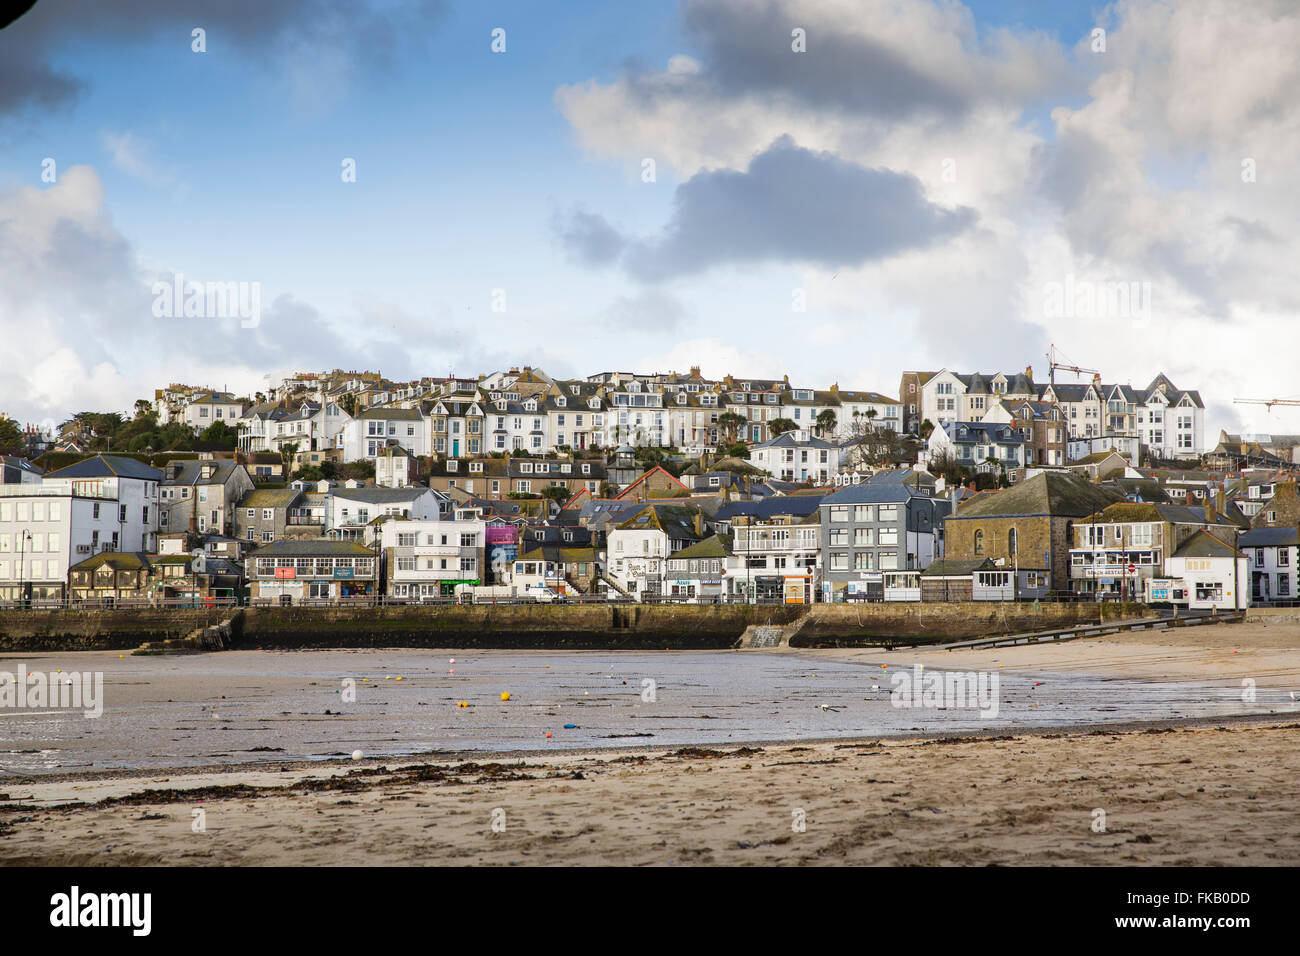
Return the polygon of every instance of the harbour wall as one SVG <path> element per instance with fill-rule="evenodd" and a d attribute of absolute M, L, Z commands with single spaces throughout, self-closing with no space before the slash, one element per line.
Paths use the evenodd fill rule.
<path fill-rule="evenodd" d="M 484 605 L 349 607 L 249 607 L 237 614 L 226 646 L 242 649 L 418 647 L 500 649 L 699 649 L 732 647 L 750 625 L 799 626 L 790 643 L 796 647 L 878 645 L 966 639 L 1143 616 L 1145 609 L 1137 604 L 956 602 L 916 604 L 819 604 L 806 606 L 645 604 L 641 605 Z M 132 650 L 143 644 L 184 641 L 231 618 L 231 612 L 206 609 L 121 609 L 0 611 L 0 651 Z"/>

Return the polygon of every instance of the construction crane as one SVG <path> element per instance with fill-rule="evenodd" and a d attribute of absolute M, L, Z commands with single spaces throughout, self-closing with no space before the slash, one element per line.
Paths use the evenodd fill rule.
<path fill-rule="evenodd" d="M 1055 383 L 1054 375 L 1056 370 L 1071 371 L 1077 374 L 1100 374 L 1097 369 L 1084 368 L 1073 365 L 1060 363 L 1056 360 L 1058 353 L 1053 343 L 1047 355 L 1049 362 L 1049 381 L 1053 386 Z"/>
<path fill-rule="evenodd" d="M 1233 398 L 1233 404 L 1260 404 L 1264 405 L 1271 411 L 1274 406 L 1300 406 L 1300 399 L 1285 399 L 1281 398 L 1265 399 L 1249 399 Z"/>

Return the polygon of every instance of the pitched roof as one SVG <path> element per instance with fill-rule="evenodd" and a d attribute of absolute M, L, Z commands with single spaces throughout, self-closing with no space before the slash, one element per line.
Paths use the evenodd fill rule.
<path fill-rule="evenodd" d="M 161 482 L 164 473 L 133 458 L 101 454 L 46 474 L 46 478 L 122 477 Z"/>
<path fill-rule="evenodd" d="M 1203 529 L 1194 534 L 1179 548 L 1174 552 L 1173 557 L 1185 558 L 1192 557 L 1204 557 L 1208 558 L 1223 557 L 1245 557 L 1244 554 Z"/>
<path fill-rule="evenodd" d="M 1067 472 L 1044 472 L 1001 491 L 979 495 L 958 511 L 949 521 L 985 517 L 1042 516 L 1082 517 L 1091 515 L 1122 499 L 1118 493 L 1095 484 L 1078 475 Z"/>
<path fill-rule="evenodd" d="M 263 546 L 250 554 L 250 559 L 264 557 L 319 556 L 375 556 L 376 552 L 354 541 L 330 540 L 281 540 Z"/>
<path fill-rule="evenodd" d="M 1240 547 L 1271 547 L 1294 546 L 1300 543 L 1300 530 L 1295 526 L 1280 526 L 1278 527 L 1263 527 L 1250 530 L 1241 534 L 1238 540 Z"/>
<path fill-rule="evenodd" d="M 733 555 L 732 536 L 721 534 L 714 534 L 676 552 L 669 556 L 669 560 L 723 558 Z"/>

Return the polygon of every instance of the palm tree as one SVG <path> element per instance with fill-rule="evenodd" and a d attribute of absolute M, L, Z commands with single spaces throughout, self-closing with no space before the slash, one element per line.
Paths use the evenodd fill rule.
<path fill-rule="evenodd" d="M 819 434 L 833 433 L 837 424 L 837 417 L 833 409 L 826 408 L 816 416 L 816 422 Z"/>
<path fill-rule="evenodd" d="M 795 430 L 798 426 L 793 420 L 786 418 L 777 418 L 772 420 L 768 424 L 769 431 L 774 437 L 786 432 Z"/>
<path fill-rule="evenodd" d="M 719 415 L 718 424 L 723 429 L 729 439 L 729 444 L 736 444 L 738 431 L 746 424 L 746 418 L 734 412 L 728 411 Z"/>

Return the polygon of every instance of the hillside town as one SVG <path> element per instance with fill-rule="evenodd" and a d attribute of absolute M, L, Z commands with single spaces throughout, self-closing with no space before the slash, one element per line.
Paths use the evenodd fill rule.
<path fill-rule="evenodd" d="M 1009 372 L 905 371 L 894 394 L 703 374 L 606 372 L 570 381 L 530 365 L 476 377 L 392 381 L 375 372 L 296 373 L 248 397 L 205 386 L 167 385 L 126 413 L 80 413 L 52 432 L 0 418 L 0 604 L 10 607 L 86 606 L 595 601 L 792 604 L 863 601 L 1133 601 L 1193 609 L 1232 609 L 1297 600 L 1300 436 L 1206 436 L 1203 397 L 1159 372 L 1143 388 L 1076 374 L 1070 383 L 1050 355 L 1048 381 L 1037 381 L 1032 367 Z"/>

